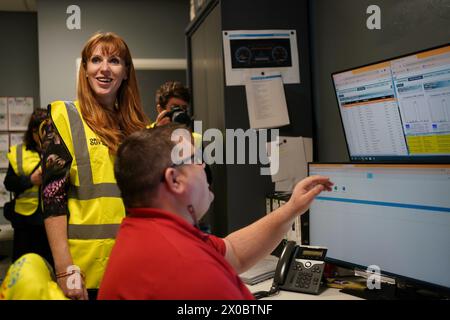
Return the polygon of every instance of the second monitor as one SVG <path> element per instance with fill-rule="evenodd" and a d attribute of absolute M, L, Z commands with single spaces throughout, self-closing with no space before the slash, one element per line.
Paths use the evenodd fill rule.
<path fill-rule="evenodd" d="M 372 164 L 309 164 L 309 175 L 317 174 L 327 176 L 335 183 L 332 192 L 322 192 L 310 206 L 310 245 L 328 247 L 327 259 L 329 262 L 362 269 L 375 265 L 379 267 L 382 273 L 413 282 L 429 285 L 450 291 L 450 165 Z"/>
<path fill-rule="evenodd" d="M 332 76 L 351 161 L 378 162 L 383 161 L 450 162 L 450 44 L 441 47 L 340 72 L 334 73 Z"/>

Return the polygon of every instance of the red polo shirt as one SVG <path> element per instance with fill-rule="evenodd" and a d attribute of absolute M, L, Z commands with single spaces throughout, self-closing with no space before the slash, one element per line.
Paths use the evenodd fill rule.
<path fill-rule="evenodd" d="M 218 299 L 253 299 L 252 295 L 231 266 L 224 258 L 226 247 L 222 239 L 202 232 L 189 224 L 183 219 L 169 212 L 157 209 L 138 208 L 140 209 L 128 209 L 129 215 L 123 220 L 100 287 L 98 299 Z"/>

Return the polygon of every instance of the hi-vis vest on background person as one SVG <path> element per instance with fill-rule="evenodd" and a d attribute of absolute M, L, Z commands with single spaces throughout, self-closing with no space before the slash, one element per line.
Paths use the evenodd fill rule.
<path fill-rule="evenodd" d="M 194 139 L 194 146 L 196 149 L 200 149 L 202 145 L 202 139 L 203 139 L 202 135 L 196 132 L 192 132 L 192 135 Z M 151 124 L 146 126 L 147 129 L 151 129 L 156 127 L 157 122 L 156 121 L 152 123 Z"/>
<path fill-rule="evenodd" d="M 56 278 L 51 267 L 45 259 L 38 255 L 33 253 L 27 253 L 19 258 L 10 266 L 4 279 L 0 287 L 0 300 L 68 300 L 56 282 Z"/>
<path fill-rule="evenodd" d="M 70 172 L 70 185 L 68 195 L 68 207 L 69 211 L 68 232 L 69 245 L 74 264 L 79 266 L 86 276 L 86 289 L 99 288 L 117 232 L 121 222 L 125 215 L 125 210 L 115 178 L 113 169 L 115 156 L 111 155 L 107 146 L 103 144 L 101 140 L 89 127 L 82 118 L 78 102 L 57 101 L 50 104 L 50 112 L 52 120 L 60 135 L 67 147 L 72 157 Z"/>
<path fill-rule="evenodd" d="M 40 163 L 40 154 L 32 150 L 27 150 L 24 144 L 11 146 L 7 156 L 9 161 L 16 175 L 21 176 L 30 176 L 38 167 Z M 15 197 L 15 204 L 14 211 L 19 214 L 26 216 L 30 216 L 37 210 L 39 203 L 39 186 L 35 185 Z"/>

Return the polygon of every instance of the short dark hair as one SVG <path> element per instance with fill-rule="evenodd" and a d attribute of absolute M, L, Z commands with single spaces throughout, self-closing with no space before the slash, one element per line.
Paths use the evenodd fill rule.
<path fill-rule="evenodd" d="M 48 112 L 46 109 L 38 108 L 33 111 L 33 112 L 28 123 L 28 127 L 23 140 L 24 143 L 29 150 L 37 150 L 38 148 L 37 144 L 34 139 L 33 136 L 33 132 L 37 132 L 42 122 L 48 118 Z"/>
<path fill-rule="evenodd" d="M 127 137 L 120 146 L 118 150 L 114 168 L 116 180 L 126 207 L 132 208 L 150 204 L 154 195 L 153 193 L 161 182 L 161 178 L 164 174 L 164 170 L 172 165 L 171 154 L 173 148 L 176 144 L 171 139 L 172 133 L 177 129 L 187 129 L 182 124 L 172 123 L 167 125 L 141 130 L 134 133 Z"/>
<path fill-rule="evenodd" d="M 165 108 L 170 98 L 174 98 L 173 97 L 181 99 L 189 103 L 191 99 L 189 91 L 187 87 L 183 86 L 181 82 L 175 81 L 167 81 L 159 87 L 156 93 L 156 104 L 162 106 L 160 107 Z"/>

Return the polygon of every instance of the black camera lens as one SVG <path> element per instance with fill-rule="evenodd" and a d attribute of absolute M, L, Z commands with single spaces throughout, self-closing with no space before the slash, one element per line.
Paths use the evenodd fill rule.
<path fill-rule="evenodd" d="M 172 118 L 172 122 L 174 122 L 188 125 L 189 126 L 191 122 L 191 118 L 189 116 L 186 112 L 175 112 Z"/>
<path fill-rule="evenodd" d="M 190 126 L 192 121 L 191 117 L 189 116 L 187 112 L 187 108 L 182 106 L 173 106 L 170 111 L 166 113 L 165 117 L 169 117 L 172 122 L 174 122 L 186 125 L 186 126 Z"/>

